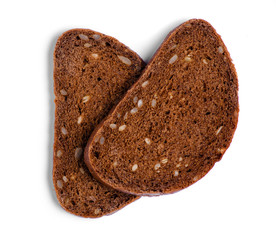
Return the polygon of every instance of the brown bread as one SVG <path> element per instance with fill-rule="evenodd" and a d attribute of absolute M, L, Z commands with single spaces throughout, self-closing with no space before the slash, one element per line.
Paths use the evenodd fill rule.
<path fill-rule="evenodd" d="M 182 24 L 169 34 L 139 79 L 105 120 L 97 128 L 92 134 L 85 151 L 85 161 L 90 170 L 95 177 L 106 184 L 121 191 L 138 195 L 156 195 L 170 193 L 180 190 L 189 186 L 200 179 L 219 161 L 230 144 L 237 125 L 239 108 L 238 103 L 238 81 L 235 69 L 228 52 L 223 42 L 212 26 L 204 20 L 195 19 Z M 116 116 L 120 114 L 120 119 Z"/>
<path fill-rule="evenodd" d="M 63 208 L 73 214 L 85 217 L 99 217 L 113 212 L 134 201 L 138 197 L 117 191 L 100 183 L 92 177 L 83 161 L 83 151 L 88 139 L 96 125 L 105 117 L 110 110 L 123 95 L 130 86 L 136 81 L 144 66 L 142 59 L 135 53 L 114 38 L 90 30 L 82 29 L 75 29 L 66 32 L 58 39 L 54 54 L 54 82 L 55 104 L 56 108 L 55 113 L 54 161 L 53 168 L 53 180 L 58 200 Z"/>

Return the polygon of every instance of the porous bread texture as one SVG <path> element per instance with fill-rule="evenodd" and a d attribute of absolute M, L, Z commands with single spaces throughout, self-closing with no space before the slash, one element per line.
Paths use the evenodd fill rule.
<path fill-rule="evenodd" d="M 83 152 L 88 139 L 96 125 L 105 117 L 112 107 L 116 104 L 126 91 L 137 79 L 145 65 L 141 58 L 135 53 L 117 40 L 113 38 L 97 32 L 85 29 L 74 29 L 64 33 L 57 41 L 54 53 L 54 74 L 55 112 L 54 147 L 53 168 L 53 181 L 58 201 L 63 208 L 67 211 L 78 216 L 96 218 L 114 212 L 137 199 L 138 197 L 117 191 L 98 182 L 89 172 L 83 160 Z"/>
<path fill-rule="evenodd" d="M 229 54 L 223 42 L 212 26 L 204 20 L 194 19 L 179 26 L 169 34 L 139 79 L 105 120 L 97 128 L 90 137 L 85 153 L 85 162 L 94 176 L 105 184 L 121 191 L 138 195 L 158 195 L 176 192 L 191 185 L 203 177 L 223 155 L 230 144 L 237 125 L 239 109 L 238 102 L 238 81 L 235 69 Z M 119 113 L 121 117 L 117 117 Z"/>

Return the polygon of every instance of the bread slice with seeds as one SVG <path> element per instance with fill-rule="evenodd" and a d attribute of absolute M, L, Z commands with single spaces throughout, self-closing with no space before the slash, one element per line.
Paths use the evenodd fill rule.
<path fill-rule="evenodd" d="M 83 29 L 74 29 L 64 33 L 57 41 L 54 53 L 54 82 L 55 104 L 56 108 L 55 113 L 54 159 L 53 170 L 53 180 L 58 200 L 63 208 L 73 214 L 85 217 L 99 217 L 113 212 L 134 201 L 138 197 L 117 191 L 100 183 L 92 177 L 83 160 L 83 151 L 88 139 L 96 125 L 105 117 L 110 110 L 123 95 L 130 86 L 136 81 L 145 64 L 139 56 L 117 40 L 113 38 L 94 31 Z"/>
<path fill-rule="evenodd" d="M 170 33 L 152 59 L 139 79 L 110 114 L 97 128 L 92 134 L 85 151 L 85 161 L 91 172 L 97 179 L 118 190 L 138 195 L 155 195 L 172 193 L 187 187 L 200 179 L 219 161 L 230 144 L 237 125 L 239 108 L 238 103 L 238 82 L 236 72 L 229 54 L 221 38 L 210 24 L 203 20 L 195 19 L 182 24 Z M 116 117 L 119 112 L 121 117 Z"/>

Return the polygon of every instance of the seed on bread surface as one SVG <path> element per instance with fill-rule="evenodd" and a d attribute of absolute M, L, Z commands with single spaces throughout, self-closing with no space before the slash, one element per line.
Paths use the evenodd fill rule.
<path fill-rule="evenodd" d="M 79 116 L 77 122 L 79 124 L 81 124 L 83 120 L 83 116 Z"/>
<path fill-rule="evenodd" d="M 97 215 L 101 213 L 101 209 L 100 208 L 96 208 L 98 209 L 95 209 L 94 213 Z"/>
<path fill-rule="evenodd" d="M 133 103 L 136 104 L 138 101 L 138 97 L 136 95 L 133 99 Z"/>
<path fill-rule="evenodd" d="M 217 129 L 216 134 L 217 135 L 218 135 L 222 129 L 224 127 L 222 126 L 221 126 Z"/>
<path fill-rule="evenodd" d="M 88 48 L 92 46 L 90 43 L 86 43 L 85 42 L 84 47 Z"/>
<path fill-rule="evenodd" d="M 92 37 L 96 40 L 100 40 L 101 36 L 97 34 L 93 34 L 93 36 Z"/>
<path fill-rule="evenodd" d="M 151 140 L 149 138 L 145 138 L 145 142 L 149 145 L 151 144 Z"/>
<path fill-rule="evenodd" d="M 169 161 L 168 160 L 167 158 L 164 159 L 163 160 L 162 158 L 161 163 L 165 164 Z"/>
<path fill-rule="evenodd" d="M 131 109 L 130 113 L 133 114 L 137 113 L 138 111 L 138 109 L 136 108 L 132 108 L 134 109 Z"/>
<path fill-rule="evenodd" d="M 63 188 L 63 184 L 61 180 L 57 180 L 57 187 L 61 189 Z"/>
<path fill-rule="evenodd" d="M 67 95 L 67 91 L 63 89 L 60 90 L 61 95 L 66 96 Z"/>
<path fill-rule="evenodd" d="M 129 58 L 122 56 L 118 56 L 119 59 L 125 64 L 129 66 L 131 65 L 131 60 Z"/>
<path fill-rule="evenodd" d="M 178 58 L 177 54 L 176 54 L 172 56 L 169 61 L 169 64 L 173 64 Z"/>
<path fill-rule="evenodd" d="M 224 51 L 222 47 L 223 46 L 219 46 L 218 48 L 218 52 L 222 54 Z"/>
<path fill-rule="evenodd" d="M 99 143 L 102 145 L 104 144 L 105 138 L 102 136 L 100 139 Z"/>
<path fill-rule="evenodd" d="M 89 40 L 89 37 L 87 35 L 83 34 L 79 34 L 79 36 L 81 40 L 85 40 L 85 41 Z"/>
<path fill-rule="evenodd" d="M 143 104 L 143 100 L 141 98 L 138 102 L 137 106 L 139 107 L 137 108 L 141 108 Z"/>
<path fill-rule="evenodd" d="M 139 165 L 135 164 L 132 166 L 132 170 L 133 172 L 137 170 L 138 166 Z"/>
<path fill-rule="evenodd" d="M 126 129 L 126 125 L 122 125 L 119 127 L 119 131 L 124 131 Z"/>
<path fill-rule="evenodd" d="M 149 83 L 149 81 L 146 81 L 142 83 L 142 87 L 145 88 Z"/>
<path fill-rule="evenodd" d="M 96 53 L 92 53 L 91 56 L 95 59 L 96 59 L 100 56 Z"/>
<path fill-rule="evenodd" d="M 62 151 L 60 150 L 58 150 L 56 156 L 57 154 L 57 156 L 59 159 L 62 155 Z"/>
<path fill-rule="evenodd" d="M 84 96 L 82 100 L 83 103 L 85 103 L 89 101 L 91 97 L 89 96 Z"/>
<path fill-rule="evenodd" d="M 113 123 L 111 124 L 110 125 L 111 130 L 112 129 L 116 129 L 117 125 Z"/>
<path fill-rule="evenodd" d="M 62 178 L 64 182 L 68 182 L 68 178 L 66 176 L 62 176 L 64 177 Z"/>
<path fill-rule="evenodd" d="M 160 165 L 162 164 L 158 163 L 156 165 L 155 163 L 154 169 L 157 170 L 162 166 Z"/>
<path fill-rule="evenodd" d="M 63 135 L 67 135 L 68 134 L 68 130 L 67 132 L 66 128 L 63 127 L 62 126 L 61 131 Z"/>

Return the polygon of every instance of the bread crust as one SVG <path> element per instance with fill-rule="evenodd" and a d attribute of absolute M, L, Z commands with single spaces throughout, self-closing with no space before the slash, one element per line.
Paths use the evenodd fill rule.
<path fill-rule="evenodd" d="M 235 68 L 229 53 L 221 38 L 210 24 L 204 20 L 198 19 L 192 19 L 182 24 L 170 32 L 154 55 L 150 62 L 137 82 L 130 88 L 125 96 L 119 103 L 110 113 L 105 120 L 100 123 L 92 134 L 85 149 L 85 162 L 93 176 L 103 183 L 120 191 L 138 195 L 148 195 L 148 196 L 172 193 L 180 190 L 189 186 L 203 177 L 210 171 L 216 162 L 220 160 L 230 144 L 237 126 L 239 110 L 238 97 L 238 80 Z M 213 107 L 214 114 L 217 113 L 226 123 L 221 122 L 219 118 L 212 117 L 216 125 L 219 123 L 223 124 L 217 127 L 214 134 L 208 133 L 207 129 L 202 130 L 202 125 L 192 128 L 192 122 L 188 126 L 195 132 L 191 133 L 194 142 L 189 144 L 190 151 L 194 156 L 192 162 L 192 157 L 186 159 L 179 155 L 183 160 L 192 165 L 191 169 L 180 169 L 170 167 L 166 172 L 168 174 L 181 176 L 181 172 L 185 172 L 184 176 L 176 180 L 172 176 L 166 179 L 171 185 L 164 181 L 166 176 L 159 177 L 158 174 L 154 174 L 152 169 L 148 172 L 149 164 L 143 159 L 147 153 L 148 155 L 147 161 L 152 163 L 156 162 L 156 169 L 162 164 L 155 159 L 152 159 L 150 154 L 145 150 L 139 157 L 135 157 L 132 153 L 125 150 L 131 148 L 132 152 L 137 150 L 132 146 L 136 144 L 133 142 L 129 146 L 126 141 L 131 141 L 129 137 L 127 140 L 122 139 L 108 128 L 108 124 L 115 121 L 116 113 L 127 111 L 131 105 L 130 100 L 135 95 L 135 91 L 140 92 L 142 83 L 149 80 L 151 75 L 162 75 L 162 70 L 157 70 L 159 61 L 162 64 L 163 58 L 167 59 L 165 54 L 172 54 L 173 50 L 168 51 L 168 47 L 174 47 L 171 43 L 180 44 L 177 40 L 185 42 L 193 28 L 197 28 L 201 33 L 205 34 L 198 45 L 205 43 L 207 46 L 215 46 L 216 53 L 212 53 L 213 49 L 208 49 L 206 56 L 211 55 L 216 59 L 212 61 L 208 59 L 200 59 L 206 61 L 198 65 L 193 62 L 193 58 L 202 57 L 201 52 L 203 48 L 191 50 L 184 60 L 188 62 L 181 65 L 182 67 L 188 66 L 193 69 L 193 65 L 189 65 L 190 62 L 197 67 L 201 67 L 209 61 L 208 64 L 222 64 L 219 66 L 209 66 L 218 72 L 216 75 L 209 72 L 206 76 L 210 77 L 214 75 L 214 82 L 221 82 L 223 78 L 224 83 L 217 84 L 225 94 L 221 94 L 221 97 L 225 97 L 227 103 L 219 105 L 219 102 L 221 100 L 210 100 L 210 105 L 218 105 L 228 114 L 228 118 L 225 118 L 217 108 Z M 106 149 L 110 149 L 111 145 L 120 148 L 119 153 L 127 155 L 119 158 L 109 153 Z M 204 146 L 206 149 L 205 153 L 201 148 L 202 144 L 199 138 L 194 137 L 195 133 L 201 135 L 213 147 Z M 138 169 L 133 173 L 130 167 L 125 164 L 127 162 L 138 166 L 142 165 L 142 173 L 138 176 Z M 102 146 L 95 142 L 95 137 L 102 135 L 111 140 L 105 142 Z M 195 78 L 201 78 L 201 84 L 212 85 L 208 80 L 204 79 L 204 74 L 194 72 Z M 197 106 L 197 100 L 190 103 L 193 109 L 197 107 L 204 109 L 208 108 L 207 104 Z M 145 136 L 141 133 L 133 130 L 133 123 L 129 134 Z M 117 169 L 111 166 L 114 160 L 122 162 Z M 143 121 L 143 118 L 134 116 L 133 119 L 140 128 L 139 122 Z M 209 97 L 216 97 L 217 91 L 215 88 L 213 92 L 208 90 Z M 179 32 L 188 32 L 182 39 L 178 37 Z M 164 155 L 156 153 L 153 157 L 161 159 Z M 197 154 L 202 155 L 202 160 L 195 160 Z M 137 97 L 143 99 L 148 93 L 148 92 Z M 150 149 L 157 152 L 157 144 Z M 143 185 L 143 180 L 148 179 L 150 175 L 151 179 Z M 189 121 L 197 116 L 192 113 L 190 119 L 186 120 Z M 135 138 L 135 141 L 141 143 L 141 138 Z M 178 54 L 188 49 L 179 49 Z M 192 145 L 198 144 L 201 146 L 198 149 Z M 175 152 L 172 149 L 170 154 L 176 156 Z M 99 158 L 95 158 L 95 152 L 99 154 Z M 191 42 L 197 44 L 196 40 L 190 39 Z M 175 92 L 181 96 L 183 92 Z M 103 169 L 107 169 L 107 173 L 103 173 Z M 154 77 L 151 80 L 155 86 Z M 165 126 L 174 127 L 166 123 Z M 177 150 L 183 154 L 184 150 Z M 183 85 L 180 79 L 178 84 Z M 190 84 L 191 80 L 184 83 Z M 209 129 L 215 129 L 211 125 Z M 180 164 L 173 161 L 175 165 Z M 150 138 L 155 137 L 149 134 Z M 221 152 L 214 152 L 215 149 Z M 146 111 L 151 111 L 148 107 Z M 218 136 L 216 141 L 216 131 Z M 119 139 L 122 144 L 118 144 Z M 123 151 L 122 146 L 126 147 Z M 124 122 L 120 122 L 121 126 Z M 226 140 L 223 140 L 223 135 Z M 127 125 L 132 123 L 125 123 Z"/>

